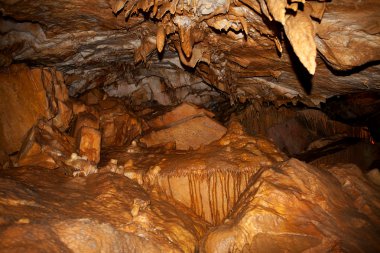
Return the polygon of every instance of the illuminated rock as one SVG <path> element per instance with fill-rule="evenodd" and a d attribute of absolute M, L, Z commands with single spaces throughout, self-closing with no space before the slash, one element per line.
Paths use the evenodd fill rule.
<path fill-rule="evenodd" d="M 229 128 L 227 134 L 218 141 L 194 151 L 179 152 L 173 151 L 166 151 L 167 155 L 152 154 L 150 155 L 144 154 L 144 161 L 153 164 L 150 169 L 145 174 L 145 179 L 149 173 L 150 175 L 145 188 L 155 191 L 164 196 L 169 200 L 189 208 L 195 213 L 214 225 L 218 224 L 222 221 L 232 208 L 248 184 L 249 179 L 263 167 L 271 167 L 284 160 L 286 156 L 279 152 L 273 144 L 265 139 L 257 137 L 252 137 L 245 134 L 241 126 L 237 123 L 233 122 Z M 135 154 L 126 155 L 120 154 L 124 159 L 136 157 Z M 138 173 L 139 169 L 133 168 L 128 171 L 133 175 Z M 139 168 L 139 160 L 133 163 Z M 160 169 L 153 169 L 156 167 Z"/>
<path fill-rule="evenodd" d="M 91 113 L 85 112 L 80 112 L 77 116 L 76 120 L 75 125 L 73 136 L 76 137 L 78 136 L 80 132 L 82 127 L 90 127 L 94 129 L 99 129 L 100 124 L 99 120 L 100 119 Z"/>
<path fill-rule="evenodd" d="M 171 126 L 181 121 L 182 122 L 187 120 L 190 119 L 201 116 L 207 116 L 211 118 L 215 116 L 214 115 L 213 113 L 207 110 L 198 107 L 192 104 L 188 103 L 182 103 L 182 104 L 178 106 L 171 111 L 166 113 L 151 120 L 147 122 L 150 127 L 155 128 L 166 128 Z"/>
<path fill-rule="evenodd" d="M 88 160 L 94 162 L 95 164 L 99 163 L 100 159 L 101 145 L 101 135 L 100 131 L 94 128 L 85 126 L 81 128 L 78 137 L 77 136 L 79 154 L 82 156 L 87 156 Z"/>
<path fill-rule="evenodd" d="M 85 178 L 72 178 L 39 168 L 21 168 L 7 171 L 0 176 L 0 191 L 4 194 L 0 203 L 0 251 L 17 253 L 26 252 L 100 252 L 111 253 L 134 252 L 180 252 L 191 253 L 196 251 L 198 241 L 206 228 L 205 224 L 194 216 L 156 198 L 150 196 L 138 185 L 126 177 L 111 173 L 102 173 L 91 175 Z M 27 181 L 28 187 L 24 188 Z"/>
<path fill-rule="evenodd" d="M 176 149 L 180 150 L 197 149 L 202 146 L 210 143 L 221 138 L 226 132 L 226 128 L 211 118 L 215 115 L 211 112 L 189 103 L 183 103 L 170 111 L 147 122 L 149 126 L 156 130 L 154 130 L 141 138 L 140 141 L 146 144 L 148 147 L 162 145 L 169 143 L 176 143 Z"/>
<path fill-rule="evenodd" d="M 102 147 L 115 146 L 120 146 L 130 144 L 142 131 L 142 126 L 139 120 L 124 108 L 119 102 L 110 100 L 112 101 L 103 101 L 103 108 L 100 112 L 100 127 L 102 134 Z"/>
<path fill-rule="evenodd" d="M 52 123 L 61 130 L 67 129 L 72 116 L 72 112 L 70 107 L 65 103 L 68 99 L 67 90 L 64 84 L 62 75 L 58 72 L 49 68 L 35 68 L 31 69 L 24 65 L 12 65 L 11 67 L 4 69 L 0 72 L 0 119 L 0 148 L 9 154 L 18 151 L 24 138 L 28 131 L 35 123 L 40 118 L 52 119 Z"/>
<path fill-rule="evenodd" d="M 379 215 L 379 195 L 376 189 L 367 184 L 358 169 L 356 176 L 346 176 L 345 169 L 340 170 L 340 176 L 311 166 L 294 159 L 292 159 L 277 168 L 262 170 L 253 178 L 246 190 L 241 196 L 230 214 L 221 226 L 211 230 L 204 238 L 200 252 L 302 252 L 306 251 L 319 252 L 337 251 L 360 252 L 374 252 L 379 250 L 378 237 Z M 367 198 L 368 193 L 371 197 Z"/>
<path fill-rule="evenodd" d="M 59 167 L 65 159 L 67 159 L 75 149 L 75 143 L 73 138 L 62 133 L 55 127 L 50 125 L 45 121 L 41 120 L 29 131 L 26 138 L 25 138 L 18 155 L 16 165 L 19 166 L 38 166 L 53 169 Z"/>

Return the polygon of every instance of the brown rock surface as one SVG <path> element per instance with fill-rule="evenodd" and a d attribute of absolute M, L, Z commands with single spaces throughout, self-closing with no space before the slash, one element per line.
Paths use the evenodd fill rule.
<path fill-rule="evenodd" d="M 198 240 L 205 230 L 205 226 L 194 217 L 189 216 L 170 205 L 150 196 L 137 184 L 125 177 L 110 173 L 96 174 L 83 178 L 71 178 L 58 173 L 40 168 L 29 168 L 25 167 L 2 172 L 0 178 L 0 252 L 92 252 L 104 252 L 108 253 L 127 252 L 186 252 L 190 253 L 196 250 Z"/>
<path fill-rule="evenodd" d="M 50 125 L 47 121 L 40 120 L 31 128 L 23 142 L 19 153 L 18 154 L 16 165 L 19 166 L 37 166 L 54 169 L 60 166 L 65 159 L 69 158 L 71 154 L 75 151 L 75 142 L 73 138 L 62 133 L 55 127 Z"/>
<path fill-rule="evenodd" d="M 71 109 L 65 103 L 68 99 L 67 90 L 63 82 L 62 74 L 52 69 L 46 68 L 35 68 L 31 69 L 24 65 L 13 65 L 6 69 L 3 69 L 0 73 L 0 116 L 1 120 L 0 125 L 0 149 L 4 150 L 9 154 L 19 150 L 24 137 L 37 120 L 41 118 L 52 119 L 53 124 L 62 130 L 67 129 L 72 115 Z"/>
<path fill-rule="evenodd" d="M 77 136 L 78 140 L 79 146 L 78 144 L 79 153 L 81 156 L 85 156 L 89 159 L 88 160 L 93 162 L 96 164 L 100 161 L 101 143 L 101 135 L 100 131 L 94 128 L 90 127 L 82 127 L 80 130 L 78 137 Z"/>
<path fill-rule="evenodd" d="M 189 119 L 201 116 L 207 116 L 211 118 L 215 116 L 214 115 L 213 113 L 207 110 L 197 107 L 197 106 L 190 103 L 182 103 L 182 104 L 178 106 L 172 110 L 147 122 L 150 127 L 155 128 L 165 128 L 175 124 L 181 122 L 185 121 Z"/>
<path fill-rule="evenodd" d="M 103 104 L 101 104 L 102 109 L 100 111 L 100 127 L 102 134 L 102 147 L 129 145 L 131 141 L 141 134 L 142 130 L 142 126 L 139 120 L 124 108 L 118 101 L 109 100 L 107 101 L 103 101 Z"/>
<path fill-rule="evenodd" d="M 246 136 L 239 124 L 233 123 L 229 128 L 228 132 L 222 139 L 195 151 L 184 151 L 166 150 L 166 154 L 158 153 L 152 149 L 132 150 L 133 147 L 116 151 L 106 152 L 104 156 L 106 160 L 117 159 L 120 165 L 125 164 L 121 173 L 138 181 L 142 177 L 146 189 L 152 190 L 181 206 L 185 206 L 212 224 L 218 224 L 229 212 L 248 183 L 250 177 L 263 167 L 269 167 L 284 160 L 285 156 L 276 149 L 273 144 L 264 138 Z"/>
<path fill-rule="evenodd" d="M 252 178 L 247 189 L 240 198 L 233 210 L 224 223 L 207 234 L 201 247 L 201 252 L 332 252 L 379 252 L 379 217 L 380 197 L 377 189 L 366 180 L 358 169 L 345 172 L 345 168 L 331 170 L 332 174 L 326 171 L 311 166 L 294 159 L 292 159 L 275 169 L 266 169 L 262 170 Z"/>
<path fill-rule="evenodd" d="M 379 89 L 379 66 L 380 52 L 378 16 L 380 6 L 378 0 L 356 1 L 351 0 L 331 1 L 283 1 L 261 0 L 221 1 L 144 1 L 74 0 L 68 1 L 58 0 L 53 3 L 38 1 L 1 1 L 0 8 L 5 18 L 0 20 L 1 34 L 0 53 L 2 65 L 7 65 L 14 61 L 24 61 L 57 67 L 65 73 L 71 95 L 77 95 L 96 86 L 105 86 L 114 94 L 121 93 L 120 87 L 130 95 L 136 91 L 136 96 L 156 99 L 166 105 L 174 96 L 169 92 L 159 98 L 148 95 L 155 92 L 152 86 L 140 80 L 155 80 L 159 83 L 155 89 L 159 89 L 162 82 L 180 93 L 194 83 L 185 77 L 174 83 L 169 76 L 186 76 L 182 64 L 195 69 L 195 74 L 203 79 L 202 85 L 210 84 L 217 88 L 213 92 L 221 91 L 234 101 L 241 97 L 270 101 L 278 99 L 290 101 L 301 101 L 309 105 L 315 105 L 329 97 L 350 91 Z M 195 89 L 189 93 L 196 101 L 200 94 Z M 147 68 L 142 64 L 134 65 L 134 61 L 142 61 L 155 68 Z M 330 71 L 330 67 L 348 72 Z M 159 58 L 155 52 L 156 46 L 161 53 Z M 203 90 L 201 95 L 208 96 L 210 92 Z M 316 70 L 313 78 L 307 73 Z"/>
<path fill-rule="evenodd" d="M 206 116 L 200 116 L 177 124 L 168 128 L 156 131 L 151 132 L 140 139 L 140 141 L 144 143 L 149 147 L 153 146 L 167 143 L 172 142 L 176 142 L 176 148 L 179 150 L 197 149 L 202 146 L 210 143 L 221 138 L 225 134 L 226 130 L 222 125 Z"/>
<path fill-rule="evenodd" d="M 76 138 L 79 134 L 82 127 L 90 127 L 95 129 L 99 129 L 100 125 L 99 117 L 97 117 L 91 113 L 84 111 L 79 113 L 78 113 L 76 118 L 75 125 L 73 133 L 73 136 Z M 76 109 L 78 110 L 77 106 Z"/>

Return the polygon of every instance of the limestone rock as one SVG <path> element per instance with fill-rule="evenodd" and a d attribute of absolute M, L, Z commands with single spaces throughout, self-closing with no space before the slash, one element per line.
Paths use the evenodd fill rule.
<path fill-rule="evenodd" d="M 88 160 L 87 156 L 83 155 L 84 156 L 79 156 L 78 154 L 74 153 L 72 153 L 69 159 L 64 160 L 64 164 L 69 166 L 73 168 L 74 169 L 73 173 L 72 173 L 74 177 L 79 176 L 87 176 L 91 174 L 97 173 L 98 171 L 96 164 L 90 160 Z"/>
<path fill-rule="evenodd" d="M 182 122 L 187 120 L 193 118 L 200 116 L 207 116 L 211 118 L 215 116 L 214 115 L 213 113 L 207 110 L 198 107 L 190 103 L 185 102 L 175 108 L 171 111 L 166 113 L 151 120 L 147 122 L 150 127 L 155 128 L 164 128 L 169 127 L 179 122 Z"/>
<path fill-rule="evenodd" d="M 71 119 L 71 109 L 66 103 L 68 99 L 67 91 L 60 73 L 51 69 L 35 68 L 31 69 L 24 65 L 13 65 L 8 68 L 1 71 L 0 76 L 0 116 L 1 120 L 0 125 L 0 149 L 4 150 L 9 154 L 19 150 L 22 142 L 29 129 L 41 118 L 52 119 L 52 124 L 63 130 L 67 128 Z"/>
<path fill-rule="evenodd" d="M 154 78 L 167 84 L 171 77 L 161 73 L 168 69 L 177 74 L 185 74 L 182 63 L 195 70 L 190 72 L 203 79 L 215 93 L 222 91 L 222 96 L 228 95 L 235 100 L 237 95 L 262 100 L 291 102 L 295 99 L 313 107 L 331 96 L 359 90 L 378 90 L 380 49 L 378 21 L 379 1 L 371 0 L 355 2 L 351 0 L 327 1 L 242 0 L 238 1 L 175 1 L 164 0 L 156 2 L 141 0 L 137 1 L 75 0 L 69 2 L 58 0 L 54 2 L 1 1 L 0 5 L 4 18 L 0 19 L 0 63 L 7 65 L 13 62 L 23 62 L 57 67 L 64 72 L 66 84 L 70 87 L 70 95 L 78 96 L 95 87 L 115 87 L 127 83 L 129 96 L 133 93 L 139 98 L 155 99 L 164 105 L 174 100 L 173 90 L 167 89 L 168 93 L 158 99 L 148 95 L 156 92 L 144 80 Z M 188 89 L 192 82 L 187 78 L 181 78 L 172 88 L 179 88 L 175 92 L 184 94 L 183 90 Z M 204 101 L 209 92 L 191 92 L 191 96 Z M 318 68 L 312 80 L 303 70 L 302 63 L 312 72 L 317 64 Z M 292 50 L 284 38 L 281 24 L 285 24 L 288 37 L 293 45 Z M 147 61 L 147 65 L 133 65 L 135 53 L 137 60 Z M 339 70 L 355 70 L 344 74 L 331 71 L 329 67 Z M 300 57 L 301 65 L 293 54 L 293 50 Z M 154 51 L 157 46 L 162 53 L 158 56 Z M 315 59 L 315 45 L 319 50 Z M 184 52 L 192 55 L 189 59 Z M 73 22 L 82 25 L 73 26 Z M 62 9 L 67 4 L 71 7 Z M 142 73 L 137 78 L 135 73 Z M 116 17 L 113 11 L 118 10 Z M 51 15 L 44 15 L 45 11 Z"/>
<path fill-rule="evenodd" d="M 100 159 L 101 143 L 101 135 L 100 131 L 94 128 L 85 126 L 81 127 L 80 131 L 77 137 L 79 153 L 81 156 L 85 156 L 89 159 L 87 160 L 94 162 L 95 164 L 99 163 Z"/>
<path fill-rule="evenodd" d="M 88 106 L 85 104 L 79 101 L 72 101 L 72 104 L 73 114 L 77 116 L 81 113 L 91 114 L 97 118 L 99 118 L 99 110 L 97 107 L 93 106 Z"/>
<path fill-rule="evenodd" d="M 124 145 L 129 144 L 142 132 L 142 126 L 139 120 L 129 112 L 122 106 L 117 102 L 107 101 L 103 101 L 103 108 L 100 112 L 100 127 L 102 134 L 102 147 L 115 146 L 120 146 Z"/>
<path fill-rule="evenodd" d="M 65 159 L 69 158 L 75 149 L 75 144 L 73 138 L 62 133 L 55 127 L 50 125 L 47 121 L 40 120 L 28 133 L 26 138 L 25 138 L 17 158 L 16 166 L 38 166 L 51 169 L 59 167 Z"/>
<path fill-rule="evenodd" d="M 226 132 L 226 128 L 221 125 L 217 122 L 213 120 L 206 116 L 200 116 L 177 124 L 168 128 L 152 132 L 144 136 L 139 140 L 144 143 L 149 147 L 153 146 L 167 143 L 172 142 L 176 142 L 176 148 L 179 150 L 197 149 L 202 146 L 210 143 L 221 138 Z"/>
<path fill-rule="evenodd" d="M 100 125 L 100 123 L 99 118 L 94 115 L 91 113 L 84 111 L 77 114 L 73 134 L 74 137 L 77 138 L 80 132 L 82 127 L 90 127 L 94 129 L 99 129 Z"/>
<path fill-rule="evenodd" d="M 131 152 L 127 150 L 122 150 L 105 153 L 106 160 L 113 158 L 118 160 L 118 164 L 124 165 L 123 174 L 139 182 L 143 181 L 144 188 L 166 198 L 177 206 L 183 206 L 188 208 L 211 224 L 216 225 L 222 221 L 232 208 L 245 188 L 251 176 L 264 167 L 270 167 L 286 159 L 285 155 L 278 151 L 272 143 L 265 139 L 246 135 L 239 124 L 234 122 L 229 126 L 227 134 L 218 141 L 216 141 L 197 150 L 185 151 L 168 150 L 164 152 L 152 148 Z"/>
<path fill-rule="evenodd" d="M 49 103 L 43 83 L 41 79 L 41 72 L 39 69 L 31 70 L 23 65 L 13 65 L 9 69 L 1 71 L 0 78 L 1 82 L 0 91 L 0 111 L 1 115 L 0 142 L 1 148 L 10 153 L 17 151 L 20 147 L 23 139 L 28 130 L 32 127 L 39 117 L 44 117 L 48 118 L 52 115 L 49 110 Z"/>
<path fill-rule="evenodd" d="M 100 252 L 111 253 L 134 252 L 180 252 L 191 253 L 196 251 L 198 241 L 206 229 L 206 225 L 196 217 L 156 198 L 148 195 L 140 186 L 127 178 L 113 173 L 102 173 L 94 174 L 84 178 L 75 178 L 59 175 L 57 171 L 50 171 L 39 168 L 17 168 L 1 173 L 0 180 L 1 199 L 0 204 L 0 251 L 16 253 L 26 252 Z"/>
<path fill-rule="evenodd" d="M 379 214 L 378 210 L 379 196 L 376 189 L 361 180 L 357 181 L 345 175 L 342 169 L 339 178 L 326 171 L 310 166 L 295 159 L 291 159 L 278 168 L 260 171 L 253 179 L 247 189 L 242 195 L 231 213 L 222 225 L 210 231 L 206 236 L 201 247 L 201 252 L 302 252 L 306 251 L 315 252 L 341 251 L 354 252 L 375 252 L 379 250 L 378 238 Z M 362 187 L 352 187 L 346 182 L 357 183 Z M 350 188 L 355 189 L 355 194 L 348 193 Z M 371 198 L 366 198 L 366 194 L 371 194 Z M 358 202 L 364 197 L 366 202 Z M 355 203 L 363 203 L 360 207 Z M 369 205 L 369 215 L 366 211 Z"/>
<path fill-rule="evenodd" d="M 322 53 L 328 64 L 339 70 L 347 70 L 366 63 L 378 60 L 380 56 L 380 43 L 378 19 L 378 11 L 380 7 L 380 3 L 375 0 L 370 0 L 357 3 L 356 8 L 349 8 L 347 4 L 341 5 L 340 3 L 333 1 L 327 5 L 328 10 L 325 14 L 321 22 L 317 27 L 317 31 L 316 44 L 319 52 Z M 351 21 L 356 20 L 355 23 Z"/>

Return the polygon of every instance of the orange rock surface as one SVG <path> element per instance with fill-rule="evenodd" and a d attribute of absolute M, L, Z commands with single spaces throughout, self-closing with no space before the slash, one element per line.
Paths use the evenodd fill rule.
<path fill-rule="evenodd" d="M 23 139 L 29 130 L 39 118 L 53 119 L 53 124 L 64 131 L 70 122 L 72 113 L 70 109 L 65 103 L 68 98 L 67 90 L 64 84 L 62 75 L 54 70 L 47 68 L 37 68 L 31 69 L 23 65 L 12 65 L 11 67 L 1 70 L 0 75 L 0 137 L 0 148 L 9 154 L 19 150 Z"/>
<path fill-rule="evenodd" d="M 58 128 L 52 126 L 46 121 L 40 120 L 31 129 L 24 140 L 17 157 L 16 166 L 38 166 L 46 168 L 55 169 L 62 165 L 62 162 L 69 157 L 75 150 L 75 142 L 73 138 L 60 132 Z"/>
<path fill-rule="evenodd" d="M 223 136 L 226 132 L 226 128 L 215 121 L 206 116 L 200 116 L 179 123 L 171 126 L 162 130 L 154 131 L 144 136 L 139 140 L 144 143 L 149 147 L 160 145 L 167 143 L 174 142 L 176 143 L 176 148 L 179 150 L 197 149 L 203 145 L 209 144 L 213 141 L 217 140 Z"/>
<path fill-rule="evenodd" d="M 200 252 L 332 252 L 376 252 L 380 250 L 378 242 L 379 236 L 379 209 L 380 205 L 378 189 L 363 177 L 362 173 L 357 169 L 355 174 L 351 170 L 343 172 L 346 168 L 329 170 L 330 172 L 308 165 L 292 158 L 277 168 L 263 169 L 252 178 L 246 190 L 242 195 L 230 214 L 222 225 L 211 230 L 204 238 Z"/>
<path fill-rule="evenodd" d="M 93 162 L 96 164 L 100 161 L 101 143 L 101 135 L 100 131 L 94 128 L 90 127 L 82 127 L 78 136 L 78 145 L 79 153 L 81 156 L 85 156 L 89 159 L 88 160 Z"/>
<path fill-rule="evenodd" d="M 141 134 L 142 130 L 142 126 L 138 119 L 132 115 L 126 108 L 119 104 L 120 102 L 116 100 L 105 100 L 100 105 L 100 127 L 102 134 L 102 147 L 129 145 L 134 138 Z"/>
<path fill-rule="evenodd" d="M 273 144 L 265 139 L 246 135 L 240 125 L 234 122 L 229 128 L 228 132 L 223 138 L 195 151 L 182 151 L 166 150 L 166 154 L 162 154 L 163 151 L 147 150 L 143 149 L 137 150 L 130 149 L 110 152 L 105 154 L 106 159 L 116 158 L 121 165 L 128 163 L 132 163 L 130 167 L 126 166 L 122 173 L 133 178 L 133 175 L 139 174 L 145 178 L 145 187 L 156 192 L 170 201 L 174 201 L 178 204 L 187 207 L 210 223 L 217 224 L 221 222 L 229 212 L 248 183 L 250 177 L 263 167 L 269 167 L 284 160 L 286 156 L 277 150 Z M 136 182 L 139 177 L 135 176 Z"/>
<path fill-rule="evenodd" d="M 147 122 L 150 127 L 155 128 L 166 128 L 171 126 L 180 122 L 183 122 L 190 119 L 201 116 L 207 116 L 211 118 L 215 116 L 214 115 L 213 113 L 207 110 L 198 107 L 192 104 L 188 103 L 182 103 L 182 104 L 176 107 L 172 110 Z"/>
<path fill-rule="evenodd" d="M 116 174 L 108 173 L 95 174 L 84 178 L 74 178 L 66 176 L 58 171 L 53 172 L 45 169 L 24 167 L 0 173 L 0 252 L 22 253 L 27 252 L 103 252 L 107 253 L 128 252 L 186 252 L 190 253 L 196 250 L 199 238 L 205 232 L 206 226 L 193 215 L 185 213 L 169 204 L 152 197 L 137 184 L 125 177 Z"/>

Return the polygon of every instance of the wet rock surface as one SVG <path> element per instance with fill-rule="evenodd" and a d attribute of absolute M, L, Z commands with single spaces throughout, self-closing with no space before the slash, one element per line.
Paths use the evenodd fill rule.
<path fill-rule="evenodd" d="M 188 103 L 159 112 L 160 105 L 133 113 L 125 99 L 110 97 L 99 89 L 93 89 L 75 99 L 66 97 L 68 92 L 60 81 L 60 74 L 53 69 L 35 68 L 26 73 L 35 71 L 44 76 L 41 91 L 49 105 L 41 111 L 50 116 L 37 115 L 17 153 L 11 156 L 0 148 L 0 252 L 253 252 L 379 252 L 380 199 L 378 183 L 380 179 L 377 160 L 369 166 L 372 170 L 365 175 L 354 165 L 341 164 L 312 166 L 294 159 L 290 159 L 259 131 L 274 123 L 297 119 L 296 124 L 287 124 L 292 129 L 303 129 L 305 134 L 322 137 L 326 134 L 338 138 L 341 131 L 367 138 L 368 132 L 329 121 L 322 113 L 307 109 L 298 113 L 281 110 L 263 117 L 266 111 L 248 110 L 247 114 L 227 116 L 225 126 L 213 119 L 214 113 Z M 167 131 L 169 139 L 155 139 L 156 145 L 151 147 L 139 141 L 152 132 Z M 283 132 L 279 136 L 290 143 L 298 141 L 304 150 L 306 143 Z M 329 139 L 319 139 L 308 146 L 312 149 L 329 145 Z M 19 110 L 35 106 L 27 100 L 25 104 L 18 105 Z M 246 123 L 244 128 L 258 130 L 248 135 L 239 121 Z M 8 101 L 17 102 L 17 91 Z M 271 9 L 281 21 L 281 16 L 277 9 Z M 193 138 L 190 134 L 195 132 L 203 138 Z M 281 132 L 284 126 L 279 126 L 273 133 Z M 28 85 L 34 85 L 33 80 L 27 78 Z M 260 125 L 257 119 L 268 119 Z M 6 92 L 12 91 L 13 86 L 7 86 Z M 9 129 L 10 134 L 19 129 Z M 186 148 L 180 148 L 185 142 Z"/>
<path fill-rule="evenodd" d="M 220 223 L 231 209 L 246 186 L 250 177 L 263 167 L 269 167 L 284 160 L 286 156 L 277 150 L 273 144 L 266 139 L 250 137 L 244 133 L 242 127 L 234 121 L 230 126 L 226 135 L 220 139 L 195 151 L 186 151 L 147 149 L 134 149 L 130 147 L 126 150 L 115 150 L 106 152 L 104 156 L 105 160 L 116 159 L 120 165 L 125 165 L 121 173 L 134 179 L 138 182 L 140 177 L 144 184 L 146 189 L 155 190 L 160 196 L 165 196 L 168 200 L 187 207 L 195 213 L 214 225 Z"/>
<path fill-rule="evenodd" d="M 178 101 L 211 102 L 221 91 L 233 100 L 245 97 L 273 101 L 279 100 L 300 101 L 313 106 L 330 97 L 350 91 L 379 89 L 379 57 L 378 12 L 380 8 L 378 1 L 372 0 L 358 2 L 350 0 L 338 1 L 281 1 L 275 2 L 270 0 L 212 1 L 121 1 L 105 0 L 65 1 L 59 0 L 53 3 L 22 1 L 1 1 L 0 6 L 2 17 L 0 23 L 1 34 L 0 53 L 2 67 L 21 61 L 53 66 L 64 72 L 72 95 L 77 95 L 96 86 L 106 86 L 112 95 L 124 93 L 138 104 L 142 101 L 155 100 L 164 105 Z M 194 70 L 196 78 L 186 72 L 186 67 Z M 140 62 L 148 63 L 148 68 L 144 64 L 134 65 Z M 207 84 L 211 84 L 215 89 L 208 89 Z"/>
<path fill-rule="evenodd" d="M 111 173 L 103 173 L 91 175 L 85 178 L 76 178 L 68 177 L 61 173 L 36 167 L 25 167 L 2 172 L 0 179 L 1 194 L 0 199 L 0 210 L 1 214 L 0 229 L 0 252 L 127 252 L 194 252 L 200 235 L 204 233 L 206 226 L 195 217 L 191 215 L 187 215 L 169 204 L 153 198 L 137 184 L 126 177 Z"/>
<path fill-rule="evenodd" d="M 331 173 L 292 159 L 277 168 L 262 170 L 251 178 L 250 183 L 224 224 L 211 230 L 205 237 L 200 252 L 326 252 L 330 251 L 343 252 L 376 252 L 380 249 L 378 243 L 379 235 L 379 223 L 378 219 L 379 203 L 378 190 L 364 178 L 359 169 L 350 167 L 330 169 Z M 367 194 L 372 197 L 366 198 Z"/>

